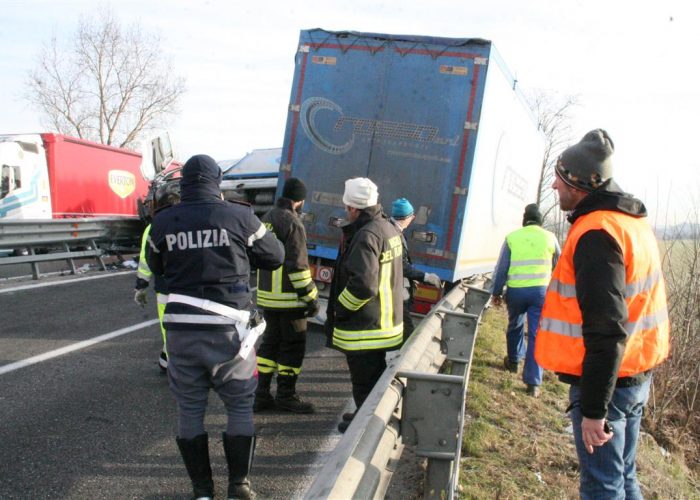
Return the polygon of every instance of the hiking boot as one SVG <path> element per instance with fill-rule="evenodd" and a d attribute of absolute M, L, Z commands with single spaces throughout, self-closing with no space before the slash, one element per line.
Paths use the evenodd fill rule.
<path fill-rule="evenodd" d="M 271 394 L 262 392 L 256 392 L 255 397 L 253 408 L 253 412 L 258 412 L 266 410 L 273 409 L 276 407 L 275 400 Z"/>
<path fill-rule="evenodd" d="M 517 373 L 518 369 L 518 362 L 514 362 L 509 359 L 508 355 L 505 355 L 503 362 L 504 369 L 512 373 Z"/>
<path fill-rule="evenodd" d="M 301 400 L 297 394 L 294 394 L 290 396 L 281 398 L 279 397 L 275 398 L 274 402 L 278 409 L 293 412 L 293 413 L 306 414 L 314 413 L 315 410 L 313 404 Z"/>
<path fill-rule="evenodd" d="M 337 428 L 340 433 L 344 433 L 350 425 L 351 421 L 347 421 L 343 420 L 338 424 Z"/>
<path fill-rule="evenodd" d="M 342 421 L 346 422 L 350 422 L 354 419 L 356 412 L 347 412 L 342 415 Z"/>
<path fill-rule="evenodd" d="M 537 399 L 540 395 L 540 387 L 536 385 L 527 384 L 527 386 L 526 393 L 531 396 Z"/>

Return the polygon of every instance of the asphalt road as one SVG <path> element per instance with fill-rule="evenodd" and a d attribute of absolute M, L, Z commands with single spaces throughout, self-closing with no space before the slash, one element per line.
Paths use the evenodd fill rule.
<path fill-rule="evenodd" d="M 157 323 L 149 324 L 156 316 L 154 295 L 144 311 L 132 303 L 134 272 L 93 272 L 79 277 L 53 277 L 36 282 L 7 281 L 0 283 L 0 490 L 0 498 L 42 499 L 127 498 L 155 499 L 188 498 L 192 491 L 175 443 L 176 423 L 175 405 L 157 363 L 161 340 Z M 255 415 L 258 444 L 251 480 L 260 498 L 281 499 L 300 498 L 341 436 L 334 428 L 350 402 L 350 383 L 344 356 L 323 346 L 324 339 L 318 326 L 310 326 L 307 356 L 297 390 L 316 405 L 316 414 L 300 416 L 275 411 Z M 219 398 L 212 392 L 206 420 L 217 493 L 225 496 L 226 466 L 220 439 L 227 419 Z M 28 359 L 104 335 L 116 331 L 115 337 L 28 365 Z"/>

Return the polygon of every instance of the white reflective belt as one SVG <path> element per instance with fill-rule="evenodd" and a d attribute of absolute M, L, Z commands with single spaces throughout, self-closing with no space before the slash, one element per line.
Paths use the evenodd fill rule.
<path fill-rule="evenodd" d="M 258 338 L 262 335 L 266 328 L 266 324 L 264 320 L 254 328 L 249 328 L 250 311 L 243 311 L 208 300 L 178 294 L 170 293 L 168 296 L 168 303 L 173 302 L 187 304 L 234 320 L 241 344 L 239 355 L 245 359 L 249 356 Z"/>
<path fill-rule="evenodd" d="M 250 312 L 240 310 L 205 299 L 196 298 L 179 294 L 170 293 L 168 296 L 168 303 L 172 302 L 181 303 L 189 305 L 230 318 L 245 325 L 247 325 L 250 318 Z"/>

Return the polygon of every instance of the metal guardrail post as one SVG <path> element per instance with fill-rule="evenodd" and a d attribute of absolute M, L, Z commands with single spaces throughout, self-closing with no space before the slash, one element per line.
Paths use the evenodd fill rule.
<path fill-rule="evenodd" d="M 409 398 L 429 413 L 428 427 L 444 434 L 429 439 L 437 448 L 432 451 L 422 447 L 423 456 L 434 455 L 428 461 L 428 477 L 425 496 L 453 498 L 458 476 L 466 392 L 479 316 L 490 297 L 490 293 L 462 282 L 443 297 L 421 322 L 401 350 L 400 356 L 392 360 L 361 407 L 340 441 L 304 495 L 307 500 L 344 498 L 367 499 L 383 498 L 390 483 L 391 472 L 387 470 L 388 458 L 400 456 L 404 441 L 411 439 L 404 435 L 399 435 L 398 429 L 407 434 L 412 432 L 421 443 L 425 442 L 422 429 L 426 424 L 412 408 L 404 408 Z M 406 390 L 406 383 L 413 384 L 417 379 L 438 385 L 431 395 L 442 401 L 444 411 L 438 410 L 427 397 L 405 396 L 410 392 L 423 392 L 423 388 Z M 461 376 L 437 374 L 447 358 L 446 353 L 453 353 L 457 363 L 462 362 Z M 446 424 L 438 423 L 436 418 L 445 418 Z M 410 375 L 413 382 L 405 380 L 404 375 Z"/>
<path fill-rule="evenodd" d="M 401 432 L 405 444 L 416 445 L 416 456 L 428 458 L 428 468 L 424 490 L 424 498 L 445 498 L 450 488 L 451 479 L 458 446 L 458 438 L 462 421 L 461 411 L 464 394 L 464 377 L 454 375 L 432 374 L 410 371 L 401 371 L 398 376 L 407 378 L 407 386 L 404 394 L 401 424 Z"/>
<path fill-rule="evenodd" d="M 490 299 L 491 295 L 489 291 L 470 285 L 465 285 L 466 289 L 465 293 L 464 312 L 480 316 Z"/>
<path fill-rule="evenodd" d="M 464 376 L 471 359 L 479 316 L 473 314 L 445 311 L 442 323 L 442 344 L 446 351 L 446 359 L 452 362 L 451 374 L 454 375 Z"/>

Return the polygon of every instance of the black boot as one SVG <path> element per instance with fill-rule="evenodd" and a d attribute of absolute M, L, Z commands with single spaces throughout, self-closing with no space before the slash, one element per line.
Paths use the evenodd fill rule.
<path fill-rule="evenodd" d="M 229 500 L 234 499 L 248 500 L 256 498 L 256 493 L 251 489 L 249 480 L 247 476 L 251 468 L 255 445 L 255 436 L 233 436 L 223 433 L 223 441 L 225 454 L 228 466 L 229 474 L 228 496 Z"/>
<path fill-rule="evenodd" d="M 300 399 L 296 392 L 295 386 L 296 386 L 297 375 L 286 375 L 278 374 L 277 383 L 277 393 L 275 399 L 276 406 L 280 409 L 303 414 L 313 413 L 315 410 L 313 405 Z"/>
<path fill-rule="evenodd" d="M 213 498 L 214 494 L 214 486 L 210 464 L 208 445 L 208 434 L 204 433 L 191 439 L 187 439 L 175 438 L 188 473 L 192 482 L 194 498 Z"/>
<path fill-rule="evenodd" d="M 273 373 L 262 373 L 258 372 L 258 384 L 255 396 L 255 399 L 253 407 L 253 411 L 256 412 L 274 408 L 275 406 L 275 402 L 273 397 L 270 392 L 270 389 Z"/>

